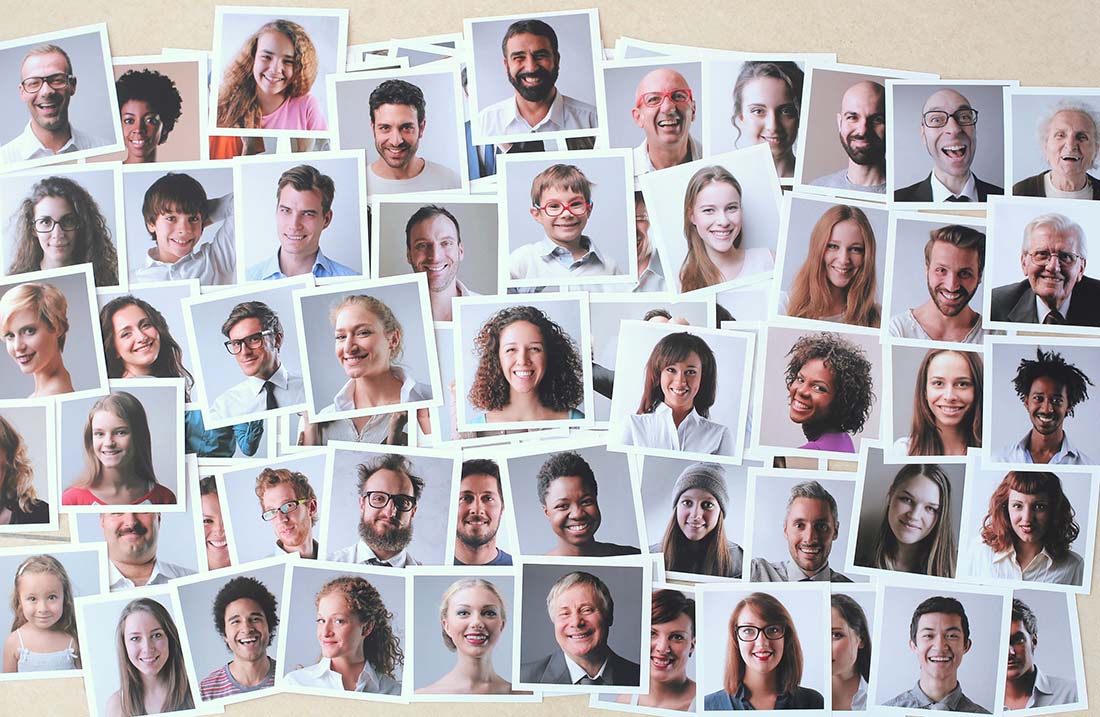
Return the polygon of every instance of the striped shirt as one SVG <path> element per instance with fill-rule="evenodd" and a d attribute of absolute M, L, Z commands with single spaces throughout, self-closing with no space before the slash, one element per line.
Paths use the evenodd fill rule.
<path fill-rule="evenodd" d="M 263 682 L 254 686 L 243 686 L 234 679 L 229 669 L 229 663 L 217 669 L 201 680 L 200 685 L 201 698 L 205 701 L 226 697 L 242 693 L 256 691 L 274 686 L 276 666 L 275 658 L 269 658 L 269 670 Z"/>

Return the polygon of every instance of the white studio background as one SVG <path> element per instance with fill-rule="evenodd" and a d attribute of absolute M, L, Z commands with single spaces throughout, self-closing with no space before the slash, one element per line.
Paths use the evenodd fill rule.
<path fill-rule="evenodd" d="M 101 585 L 99 550 L 89 546 L 85 549 L 52 552 L 47 545 L 25 547 L 17 554 L 8 554 L 0 555 L 0 585 L 4 585 L 5 599 L 0 600 L 0 625 L 7 629 L 12 625 L 15 615 L 12 610 L 11 598 L 16 597 L 16 571 L 26 558 L 46 554 L 56 559 L 61 563 L 69 577 L 73 592 L 73 597 L 82 597 L 100 594 Z M 82 634 L 79 647 L 83 647 L 88 643 Z M 113 646 L 113 634 L 110 642 Z M 112 622 L 112 634 L 114 626 Z"/>
<path fill-rule="evenodd" d="M 161 313 L 169 329 L 172 339 L 180 346 L 182 353 L 181 359 L 186 368 L 194 375 L 196 370 L 192 363 L 191 348 L 180 302 L 184 299 L 197 294 L 197 285 L 190 280 L 160 285 L 140 285 L 127 291 L 97 291 L 97 301 L 100 311 L 110 301 L 116 298 L 129 295 L 144 300 Z M 162 350 L 167 350 L 164 346 L 162 337 Z M 104 335 L 104 341 L 109 341 L 108 337 Z M 192 400 L 197 396 L 191 395 Z"/>
<path fill-rule="evenodd" d="M 945 220 L 929 220 L 906 217 L 897 217 L 892 262 L 882 280 L 879 285 L 889 298 L 891 316 L 883 316 L 883 323 L 888 324 L 890 319 L 930 300 L 928 291 L 927 272 L 920 270 L 926 268 L 924 249 L 932 231 L 953 224 Z M 986 235 L 986 262 L 994 257 L 990 252 L 989 238 L 984 225 L 965 222 L 969 218 L 959 216 L 958 223 Z M 980 284 L 967 306 L 980 314 L 984 313 L 984 287 Z M 886 245 L 884 241 L 879 250 L 879 256 L 885 257 Z"/>
<path fill-rule="evenodd" d="M 1036 614 L 1038 645 L 1034 648 L 1035 660 L 1045 674 L 1058 676 L 1075 681 L 1077 662 L 1080 658 L 1080 652 L 1069 648 L 1073 643 L 1076 621 L 1071 621 L 1070 610 L 1076 610 L 1076 600 L 1061 593 L 1044 590 L 1018 589 L 1013 591 L 1013 597 L 1021 600 Z M 1082 685 L 1077 684 L 1079 695 L 1084 692 Z"/>
<path fill-rule="evenodd" d="M 915 405 L 914 398 L 920 365 L 926 355 L 932 351 L 943 349 L 943 345 L 916 346 L 892 344 L 888 346 L 891 356 L 892 367 L 889 385 L 881 393 L 883 399 L 889 400 L 892 407 L 890 419 L 893 440 L 910 436 Z M 989 373 L 989 367 L 984 365 L 984 360 L 981 351 L 966 350 L 975 347 L 961 344 L 949 351 L 967 355 L 977 355 L 979 361 L 983 362 L 983 377 Z M 980 411 L 983 397 L 975 385 L 973 404 Z M 928 394 L 926 387 L 922 391 L 922 401 L 926 403 Z M 983 391 L 988 389 L 988 384 L 983 382 Z M 988 416 L 983 420 L 991 420 Z M 980 377 L 972 376 L 975 380 Z"/>

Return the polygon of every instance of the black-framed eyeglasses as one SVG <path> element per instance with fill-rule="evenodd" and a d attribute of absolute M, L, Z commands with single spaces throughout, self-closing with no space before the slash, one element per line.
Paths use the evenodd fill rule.
<path fill-rule="evenodd" d="M 416 503 L 416 499 L 412 496 L 405 494 L 392 494 L 382 491 L 366 491 L 361 494 L 361 498 L 365 498 L 369 506 L 375 509 L 383 509 L 391 500 L 396 510 L 403 513 L 411 511 L 414 507 Z"/>
<path fill-rule="evenodd" d="M 70 214 L 63 216 L 60 220 L 56 220 L 49 216 L 45 216 L 37 217 L 34 221 L 34 228 L 37 233 L 47 234 L 53 231 L 54 227 L 59 225 L 63 231 L 75 231 L 80 225 L 80 219 L 75 215 Z"/>
<path fill-rule="evenodd" d="M 54 89 L 62 89 L 68 86 L 76 77 L 67 73 L 56 73 L 45 77 L 38 76 L 25 78 L 19 83 L 26 93 L 36 93 L 42 86 L 44 82 Z"/>
<path fill-rule="evenodd" d="M 1047 250 L 1040 250 L 1032 252 L 1025 253 L 1036 266 L 1045 266 L 1049 261 L 1052 256 L 1056 256 L 1059 263 L 1063 266 L 1073 266 L 1082 255 L 1064 251 L 1054 252 Z"/>
<path fill-rule="evenodd" d="M 306 498 L 286 502 L 276 508 L 263 511 L 261 515 L 264 521 L 272 521 L 279 513 L 287 515 L 294 511 L 300 506 L 310 502 L 310 499 Z"/>
<path fill-rule="evenodd" d="M 754 625 L 738 625 L 736 628 L 736 635 L 739 640 L 745 642 L 751 642 L 757 639 L 757 638 L 762 631 L 766 639 L 773 640 L 782 639 L 786 633 L 786 626 L 781 624 L 771 624 L 761 628 Z"/>
<path fill-rule="evenodd" d="M 234 355 L 238 355 L 245 346 L 250 349 L 255 349 L 260 347 L 264 342 L 267 336 L 274 334 L 273 330 L 266 330 L 247 336 L 241 339 L 236 339 L 225 341 L 224 344 L 228 352 Z"/>
<path fill-rule="evenodd" d="M 674 104 L 680 105 L 690 103 L 693 98 L 692 91 L 688 88 L 678 88 L 673 90 L 664 92 L 647 92 L 639 95 L 636 104 L 637 107 L 645 106 L 652 108 L 659 107 L 663 102 L 666 97 L 670 98 Z"/>
<path fill-rule="evenodd" d="M 577 200 L 567 205 L 561 202 L 555 201 L 551 201 L 541 206 L 535 205 L 535 207 L 550 217 L 557 217 L 567 211 L 574 216 L 582 216 L 591 211 L 593 204 L 582 200 Z"/>
<path fill-rule="evenodd" d="M 949 119 L 953 117 L 959 126 L 971 126 L 976 125 L 979 113 L 977 109 L 970 108 L 961 108 L 952 113 L 940 110 L 931 110 L 924 113 L 922 119 L 924 126 L 931 128 L 941 128 L 947 125 Z"/>

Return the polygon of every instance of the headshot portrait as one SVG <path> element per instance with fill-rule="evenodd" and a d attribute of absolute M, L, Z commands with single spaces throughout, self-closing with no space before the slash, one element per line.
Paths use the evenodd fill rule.
<path fill-rule="evenodd" d="M 890 135 L 888 183 L 893 201 L 909 203 L 982 203 L 989 197 L 1004 194 L 1005 161 L 1004 156 L 1005 86 L 1016 83 L 973 81 L 944 86 L 920 81 L 887 81 L 888 102 L 894 122 Z"/>
<path fill-rule="evenodd" d="M 1032 590 L 1014 590 L 1009 634 L 1008 663 L 1005 686 L 1005 710 L 1056 706 L 1068 709 L 1080 701 L 1081 668 L 1079 659 L 1074 657 L 1080 636 L 1072 598 L 1046 591 Z M 1073 646 L 1073 650 L 1050 648 L 1052 644 L 1056 646 Z"/>
<path fill-rule="evenodd" d="M 473 565 L 492 566 L 509 566 L 513 564 L 513 556 L 503 548 L 515 550 L 514 544 L 517 524 L 510 514 L 505 518 L 505 511 L 512 510 L 510 500 L 506 502 L 500 466 L 497 461 L 489 458 L 468 458 L 462 462 L 459 480 L 454 498 L 455 534 L 453 564 L 457 566 Z"/>
<path fill-rule="evenodd" d="M 956 573 L 964 488 L 965 484 L 965 464 L 910 463 L 906 464 L 884 463 L 885 454 L 881 447 L 867 444 L 858 491 L 859 501 L 858 523 L 852 526 L 849 545 L 854 545 L 852 563 L 859 573 L 873 576 L 884 570 L 953 579 Z"/>
<path fill-rule="evenodd" d="M 199 516 L 202 526 L 206 561 L 205 570 L 215 570 L 232 565 L 230 542 L 230 537 L 225 528 L 224 514 L 228 512 L 221 502 L 215 475 L 204 475 L 199 480 L 199 497 L 197 501 L 200 512 Z M 194 501 L 194 489 L 191 496 Z"/>
<path fill-rule="evenodd" d="M 45 531 L 57 528 L 58 484 L 56 477 L 56 435 L 55 410 L 53 405 L 48 400 L 29 405 L 5 401 L 0 403 L 0 533 L 13 534 Z"/>
<path fill-rule="evenodd" d="M 886 250 L 886 266 L 883 307 L 890 337 L 978 344 L 990 333 L 982 327 L 982 314 L 985 310 L 984 292 L 980 290 L 985 267 L 987 234 L 985 223 L 978 219 L 967 219 L 967 224 L 946 223 L 954 220 L 890 216 L 891 231 Z M 923 282 L 920 274 L 901 268 L 919 266 L 924 265 Z"/>
<path fill-rule="evenodd" d="M 524 143 L 532 132 L 542 134 L 541 140 L 582 136 L 600 128 L 597 105 L 602 99 L 602 75 L 596 72 L 596 62 L 602 59 L 597 16 L 592 10 L 539 13 L 539 18 L 521 16 L 464 20 L 464 35 L 471 49 L 470 80 L 470 100 L 474 142 L 480 144 Z"/>
<path fill-rule="evenodd" d="M 310 274 L 319 279 L 362 275 L 366 267 L 366 208 L 359 200 L 364 191 L 362 163 L 356 152 L 312 153 L 306 163 L 270 158 L 254 158 L 240 163 L 238 200 L 242 234 L 251 238 L 242 244 L 238 272 L 244 271 L 243 281 L 261 281 Z"/>
<path fill-rule="evenodd" d="M 784 204 L 785 220 L 778 250 L 780 280 L 773 283 L 777 315 L 875 328 L 880 326 L 883 285 L 879 278 L 884 277 L 888 211 L 869 203 L 845 204 L 799 196 Z"/>
<path fill-rule="evenodd" d="M 1100 129 L 1100 100 L 1094 92 L 1069 94 L 1052 92 L 1048 89 L 1010 87 L 1006 93 L 1011 131 L 1006 143 L 1009 153 L 1008 164 L 1012 195 L 1093 200 L 1100 197 L 1100 180 L 1097 176 L 1098 133 Z"/>
<path fill-rule="evenodd" d="M 120 238 L 120 216 L 121 172 L 117 169 L 83 167 L 45 176 L 41 172 L 7 175 L 0 185 L 4 198 L 0 202 L 0 213 L 7 228 L 3 245 L 5 270 L 10 275 L 91 263 L 96 287 L 113 287 L 119 285 L 120 271 L 119 253 L 125 254 Z"/>
<path fill-rule="evenodd" d="M 584 153 L 562 152 L 508 157 L 500 161 L 497 184 L 503 188 L 501 206 L 500 281 L 510 287 L 536 287 L 564 282 L 577 286 L 606 285 L 633 285 L 636 274 L 635 231 L 631 217 L 633 183 L 627 170 L 627 150 L 619 149 Z"/>
<path fill-rule="evenodd" d="M 81 159 L 120 149 L 121 143 L 106 25 L 100 25 L 73 31 L 64 31 L 6 41 L 0 47 L 0 70 L 12 111 L 0 124 L 0 163 L 7 167 L 28 166 Z"/>
<path fill-rule="evenodd" d="M 705 288 L 746 284 L 773 270 L 780 222 L 780 186 L 767 148 L 753 146 L 643 176 L 639 179 L 650 224 L 649 239 L 655 246 L 669 291 L 687 292 Z"/>
<path fill-rule="evenodd" d="M 989 416 L 984 454 L 995 462 L 1011 464 L 1095 465 L 1097 458 L 1091 454 L 1086 425 L 1092 425 L 1100 406 L 1089 403 L 1089 390 L 1093 384 L 1092 376 L 1100 375 L 1100 354 L 1084 340 L 1061 339 L 1059 343 L 1038 345 L 1021 341 L 999 341 L 989 347 L 990 378 L 985 408 Z"/>
<path fill-rule="evenodd" d="M 830 639 L 832 650 L 832 710 L 837 711 L 849 710 L 864 711 L 867 704 L 873 643 L 871 635 L 875 605 L 876 590 L 870 586 L 856 587 L 851 585 L 842 591 L 832 590 L 830 597 Z"/>
<path fill-rule="evenodd" d="M 102 159 L 120 160 L 125 164 L 137 164 L 174 161 L 197 161 L 204 158 L 203 138 L 200 133 L 206 123 L 207 113 L 206 78 L 207 59 L 205 53 L 176 51 L 169 55 L 115 59 L 113 68 L 118 107 L 118 120 L 121 126 L 124 152 L 107 155 Z"/>
<path fill-rule="evenodd" d="M 521 568 L 519 630 L 516 641 L 521 663 L 519 681 L 522 686 L 555 685 L 555 691 L 575 693 L 618 692 L 617 687 L 639 687 L 642 683 L 639 662 L 646 648 L 641 632 L 649 617 L 649 598 L 648 565 L 626 559 L 611 559 L 597 564 L 524 563 Z"/>
<path fill-rule="evenodd" d="M 368 195 L 466 189 L 468 185 L 467 159 L 463 129 L 461 91 L 458 65 L 450 64 L 445 70 L 430 66 L 408 70 L 399 70 L 363 77 L 353 74 L 330 77 L 328 81 L 335 98 L 335 119 L 333 127 L 341 148 L 347 150 L 364 149 L 366 153 L 366 178 Z M 363 122 L 365 110 L 369 110 L 369 123 Z"/>

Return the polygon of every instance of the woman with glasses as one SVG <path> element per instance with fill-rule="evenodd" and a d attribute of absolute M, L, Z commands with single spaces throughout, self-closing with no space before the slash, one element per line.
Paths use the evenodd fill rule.
<path fill-rule="evenodd" d="M 14 257 L 8 269 L 8 274 L 14 274 L 91 263 L 96 287 L 114 286 L 118 284 L 118 258 L 107 222 L 95 200 L 87 190 L 69 178 L 50 176 L 36 182 L 32 187 L 30 196 L 23 200 L 12 221 L 15 227 L 14 244 Z"/>
<path fill-rule="evenodd" d="M 799 685 L 803 672 L 803 652 L 790 612 L 771 594 L 756 592 L 750 594 L 737 603 L 730 617 L 723 689 L 706 695 L 704 699 L 704 710 L 757 710 L 824 709 L 824 698 L 818 691 Z"/>
<path fill-rule="evenodd" d="M 7 351 L 21 372 L 33 376 L 35 388 L 29 397 L 33 398 L 58 395 L 74 391 L 71 375 L 65 366 L 62 354 L 69 328 L 67 315 L 68 303 L 63 293 L 53 285 L 42 283 L 24 283 L 9 289 L 0 299 L 0 325 Z"/>

